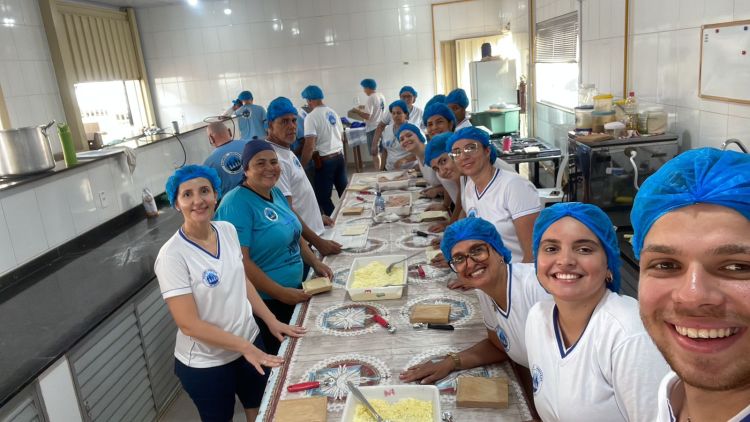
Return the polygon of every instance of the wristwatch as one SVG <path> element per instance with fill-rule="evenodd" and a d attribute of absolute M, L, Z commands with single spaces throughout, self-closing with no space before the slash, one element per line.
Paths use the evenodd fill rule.
<path fill-rule="evenodd" d="M 453 352 L 449 352 L 446 357 L 449 357 L 452 361 L 454 365 L 454 369 L 456 370 L 460 369 L 461 363 L 461 362 L 460 358 L 458 354 Z"/>

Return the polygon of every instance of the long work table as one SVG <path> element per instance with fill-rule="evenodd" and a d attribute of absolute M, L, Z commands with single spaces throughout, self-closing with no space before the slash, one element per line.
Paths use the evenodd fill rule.
<path fill-rule="evenodd" d="M 317 396 L 327 396 L 328 421 L 340 421 L 348 392 L 346 380 L 362 386 L 402 384 L 398 374 L 410 366 L 432 359 L 441 359 L 448 353 L 464 350 L 486 337 L 487 333 L 475 293 L 450 290 L 446 285 L 455 276 L 450 270 L 431 266 L 425 252 L 407 260 L 408 280 L 404 295 L 399 299 L 359 302 L 352 301 L 344 287 L 353 261 L 357 257 L 396 255 L 409 255 L 430 249 L 431 236 L 425 237 L 415 234 L 415 230 L 426 232 L 431 223 L 416 223 L 417 216 L 433 202 L 419 197 L 419 188 L 415 186 L 383 193 L 409 194 L 412 198 L 411 215 L 402 217 L 398 221 L 377 223 L 372 217 L 372 203 L 376 195 L 362 193 L 362 187 L 368 187 L 372 191 L 382 173 L 359 173 L 354 175 L 339 205 L 332 236 L 346 247 L 341 254 L 326 257 L 324 261 L 334 271 L 333 290 L 314 296 L 307 302 L 297 306 L 291 323 L 300 323 L 308 329 L 306 335 L 299 339 L 287 339 L 279 352 L 286 360 L 283 366 L 272 371 L 262 404 L 259 420 L 272 421 L 280 400 Z M 451 413 L 455 421 L 520 421 L 532 419 L 520 384 L 510 364 L 505 363 L 454 372 L 438 383 L 442 411 Z M 456 378 L 464 375 L 507 378 L 509 382 L 509 407 L 505 409 L 456 408 Z M 448 331 L 413 327 L 409 320 L 412 307 L 418 304 L 447 304 L 451 305 L 450 322 L 456 330 Z M 307 381 L 321 381 L 320 388 L 294 393 L 287 392 L 287 386 Z M 362 225 L 368 226 L 362 243 L 343 234 L 347 228 Z M 392 334 L 371 318 L 377 314 L 384 317 L 397 330 Z M 361 215 L 343 215 L 340 210 L 352 206 L 365 207 Z"/>

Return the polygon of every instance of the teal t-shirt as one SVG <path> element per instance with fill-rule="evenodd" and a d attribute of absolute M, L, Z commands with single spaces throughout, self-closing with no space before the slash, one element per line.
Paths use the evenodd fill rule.
<path fill-rule="evenodd" d="M 294 288 L 301 288 L 303 263 L 300 252 L 299 243 L 302 227 L 297 217 L 290 208 L 286 199 L 278 188 L 274 187 L 271 192 L 271 200 L 266 199 L 243 184 L 226 193 L 217 210 L 214 219 L 231 223 L 235 226 L 241 246 L 248 247 L 251 259 L 270 278 L 282 286 Z M 263 299 L 272 299 L 266 293 L 259 292 Z"/>

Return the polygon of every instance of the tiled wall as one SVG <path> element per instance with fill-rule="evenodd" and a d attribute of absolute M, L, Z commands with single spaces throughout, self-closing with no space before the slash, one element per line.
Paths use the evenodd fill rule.
<path fill-rule="evenodd" d="M 0 0 L 0 81 L 11 121 L 11 126 L 16 128 L 43 124 L 53 120 L 60 122 L 65 120 L 47 40 L 41 21 L 37 0 Z M 49 131 L 52 150 L 56 153 L 61 152 L 61 146 L 54 128 Z"/>
<path fill-rule="evenodd" d="M 396 99 L 400 86 L 410 84 L 419 92 L 418 105 L 423 105 L 434 93 L 434 75 L 431 0 L 390 0 L 366 1 L 334 0 L 229 0 L 199 3 L 196 8 L 184 4 L 138 9 L 137 15 L 146 61 L 152 84 L 159 118 L 162 126 L 173 120 L 193 122 L 224 111 L 240 90 L 247 89 L 253 92 L 256 102 L 264 106 L 277 96 L 287 96 L 296 104 L 302 104 L 300 93 L 307 84 L 319 84 L 324 91 L 327 103 L 343 115 L 353 105 L 355 97 L 365 100 L 358 82 L 363 78 L 371 77 L 377 80 L 379 90 L 390 100 Z M 459 37 L 499 31 L 491 26 L 498 19 L 500 0 L 474 0 L 460 5 L 463 13 L 439 15 L 437 32 Z M 225 14 L 223 9 L 231 9 L 231 14 Z"/>
<path fill-rule="evenodd" d="M 183 160 L 183 151 L 178 142 L 173 139 L 135 149 L 136 166 L 132 175 L 122 153 L 95 163 L 0 192 L 0 275 L 5 273 L 80 235 L 112 218 L 141 204 L 143 187 L 148 187 L 155 195 L 164 192 L 166 179 Z M 187 163 L 201 162 L 211 152 L 203 128 L 181 136 L 187 155 Z M 104 193 L 105 201 L 101 199 L 100 193 Z"/>

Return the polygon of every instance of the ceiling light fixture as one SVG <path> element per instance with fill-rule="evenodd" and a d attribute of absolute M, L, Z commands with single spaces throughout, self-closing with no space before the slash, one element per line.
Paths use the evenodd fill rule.
<path fill-rule="evenodd" d="M 223 12 L 224 12 L 225 15 L 231 15 L 232 13 L 232 9 L 228 8 L 225 8 Z"/>

